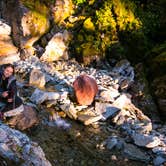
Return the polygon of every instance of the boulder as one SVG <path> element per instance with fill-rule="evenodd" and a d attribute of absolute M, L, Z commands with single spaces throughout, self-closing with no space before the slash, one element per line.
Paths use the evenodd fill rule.
<path fill-rule="evenodd" d="M 46 47 L 45 51 L 41 57 L 40 59 L 43 61 L 47 61 L 50 62 L 62 59 L 66 59 L 67 61 L 68 57 L 68 47 L 69 41 L 71 37 L 72 36 L 68 33 L 70 32 L 65 31 L 62 33 L 56 33 L 49 42 L 47 46 Z"/>
<path fill-rule="evenodd" d="M 11 32 L 11 27 L 8 25 L 2 20 L 0 20 L 0 65 L 3 64 L 8 63 L 12 63 L 19 60 L 20 59 L 19 57 L 18 48 L 14 46 L 13 42 L 10 36 Z"/>
<path fill-rule="evenodd" d="M 48 92 L 37 89 L 35 89 L 35 90 L 30 98 L 31 101 L 36 104 L 40 104 L 46 101 L 55 101 L 61 98 L 61 93 L 63 96 L 63 93 L 53 92 Z"/>
<path fill-rule="evenodd" d="M 2 123 L 0 123 L 0 165 L 10 165 L 14 166 L 15 165 L 28 166 L 32 165 L 39 166 L 51 166 L 51 163 L 47 160 L 43 151 L 39 145 L 37 143 L 30 140 L 27 135 L 24 134 L 17 130 L 13 129 L 12 129 L 8 126 Z M 1 162 L 1 158 L 5 160 L 5 162 Z"/>
<path fill-rule="evenodd" d="M 8 122 L 9 125 L 13 126 L 18 129 L 20 130 L 24 130 L 29 128 L 33 126 L 38 123 L 38 119 L 37 114 L 34 108 L 30 106 L 25 105 L 24 107 L 24 111 L 22 112 L 18 115 L 11 118 Z"/>
<path fill-rule="evenodd" d="M 96 81 L 92 78 L 87 75 L 79 75 L 81 76 L 77 77 L 73 84 L 73 86 L 77 102 L 81 105 L 91 105 L 98 91 L 98 87 Z"/>
<path fill-rule="evenodd" d="M 19 48 L 21 48 L 21 58 L 24 54 L 28 55 L 32 55 L 35 54 L 35 49 L 33 45 L 43 34 L 47 32 L 49 28 L 49 24 L 48 15 L 49 10 L 44 3 L 37 1 L 29 1 L 29 4 L 25 1 L 8 1 L 2 0 L 0 4 L 1 5 L 1 9 L 0 13 L 3 19 L 10 23 L 11 27 L 11 34 L 15 45 Z"/>
<path fill-rule="evenodd" d="M 142 147 L 151 148 L 157 147 L 161 142 L 159 138 L 156 136 L 151 135 L 149 134 L 150 135 L 146 134 L 142 134 L 134 133 L 132 136 L 133 139 L 135 144 Z"/>
<path fill-rule="evenodd" d="M 43 88 L 44 87 L 46 82 L 45 78 L 45 74 L 38 69 L 33 69 L 30 74 L 29 82 L 30 84 L 40 88 Z"/>
<path fill-rule="evenodd" d="M 28 10 L 28 12 L 25 12 L 21 19 L 21 24 L 23 32 L 23 36 L 21 36 L 21 48 L 24 49 L 24 52 L 29 54 L 30 55 L 36 54 L 35 53 L 35 47 L 34 49 L 33 45 L 42 35 L 48 31 L 49 27 L 49 22 L 47 16 L 47 14 L 43 14 L 42 12 L 35 11 L 36 10 L 35 8 L 33 12 L 33 10 Z M 35 5 L 35 2 L 34 3 Z M 43 7 L 44 9 L 44 6 Z"/>
<path fill-rule="evenodd" d="M 73 9 L 74 6 L 73 5 L 72 0 L 62 0 L 64 1 L 60 0 L 56 0 L 54 7 L 52 8 L 52 12 L 55 23 L 60 25 L 63 24 L 65 19 L 71 15 L 72 15 L 74 10 Z"/>

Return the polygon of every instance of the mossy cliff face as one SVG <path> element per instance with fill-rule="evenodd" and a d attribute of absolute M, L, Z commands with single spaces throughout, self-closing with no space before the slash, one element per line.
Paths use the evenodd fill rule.
<path fill-rule="evenodd" d="M 153 94 L 155 98 L 161 113 L 163 120 L 166 120 L 164 119 L 166 116 L 166 74 L 165 76 L 166 70 L 166 42 L 165 42 L 161 44 L 156 46 L 147 54 L 146 67 L 148 68 L 149 80 L 151 89 Z"/>
<path fill-rule="evenodd" d="M 0 4 L 1 11 L 0 12 L 3 18 L 12 23 L 13 36 L 16 39 L 14 43 L 18 46 L 27 48 L 32 47 L 35 42 L 45 34 L 50 31 L 55 27 L 55 34 L 66 29 L 72 33 L 74 37 L 70 45 L 71 55 L 76 56 L 78 60 L 83 60 L 89 58 L 87 63 L 91 63 L 90 59 L 94 60 L 96 56 L 102 59 L 106 57 L 110 59 L 117 59 L 121 57 L 126 57 L 131 61 L 136 63 L 143 60 L 147 51 L 152 48 L 156 40 L 162 42 L 163 42 L 164 38 L 165 19 L 164 15 L 165 11 L 165 0 L 160 0 L 155 3 L 151 0 L 150 1 L 128 0 L 107 0 L 103 1 L 99 0 L 38 0 L 33 0 L 25 1 L 27 0 L 7 1 L 3 0 Z M 23 28 L 23 33 L 21 30 L 21 23 Z M 6 5 L 1 5 L 6 3 Z"/>
<path fill-rule="evenodd" d="M 48 15 L 49 11 L 47 7 L 43 4 L 38 1 L 26 1 L 22 0 L 22 3 L 28 10 L 24 15 L 21 20 L 21 24 L 23 29 L 23 36 L 27 38 L 23 41 L 23 42 L 21 46 L 22 48 L 27 49 L 33 46 L 34 42 L 38 40 L 43 34 L 47 32 L 49 28 L 49 24 Z"/>
<path fill-rule="evenodd" d="M 105 58 L 106 54 L 110 54 L 112 47 L 115 43 L 120 43 L 123 35 L 126 38 L 122 40 L 128 40 L 127 35 L 126 37 L 126 32 L 131 32 L 140 31 L 142 24 L 139 18 L 135 15 L 136 5 L 132 1 L 126 0 L 107 0 L 103 2 L 98 1 L 94 1 L 90 3 L 87 1 L 74 1 L 77 5 L 78 14 L 80 18 L 80 12 L 85 19 L 74 22 L 75 26 L 73 26 L 75 31 L 74 32 L 75 42 L 71 43 L 73 48 L 74 46 L 78 59 L 84 59 L 84 56 L 93 56 L 91 57 L 97 56 L 101 58 Z M 114 55 L 108 55 L 113 58 Z M 121 49 L 123 51 L 123 45 Z"/>
<path fill-rule="evenodd" d="M 151 74 L 151 79 L 153 79 L 160 76 L 164 76 L 166 72 L 166 42 L 163 43 L 159 45 L 156 45 L 152 50 L 148 52 L 146 56 L 147 56 L 147 65 L 149 69 L 149 73 Z"/>
<path fill-rule="evenodd" d="M 65 19 L 69 17 L 69 16 L 73 14 L 73 4 L 71 0 L 56 0 L 56 4 L 55 2 L 53 9 L 52 7 L 52 13 L 54 20 L 55 23 L 59 25 L 61 25 L 65 24 L 64 21 Z"/>

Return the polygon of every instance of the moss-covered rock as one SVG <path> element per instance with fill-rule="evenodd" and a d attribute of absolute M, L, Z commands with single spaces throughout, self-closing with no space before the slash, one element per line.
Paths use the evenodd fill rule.
<path fill-rule="evenodd" d="M 153 78 L 165 75 L 166 71 L 166 42 L 163 42 L 165 43 L 155 46 L 147 55 L 147 64 L 149 68 L 149 72 L 152 76 L 151 79 L 153 79 Z"/>
<path fill-rule="evenodd" d="M 29 36 L 27 35 L 34 36 L 40 36 L 47 32 L 49 27 L 49 22 L 46 16 L 47 15 L 44 15 L 38 12 L 34 11 L 30 11 L 28 12 L 23 16 L 22 20 L 22 24 L 24 36 Z"/>
<path fill-rule="evenodd" d="M 64 24 L 65 19 L 66 19 L 73 14 L 73 5 L 72 0 L 56 0 L 56 2 L 52 10 L 53 17 L 56 24 L 60 25 Z"/>
<path fill-rule="evenodd" d="M 165 122 L 166 114 L 166 77 L 165 75 L 160 77 L 155 78 L 153 82 L 152 81 L 152 86 L 151 86 L 157 102 L 158 106 L 161 116 L 161 117 Z"/>
<path fill-rule="evenodd" d="M 118 30 L 120 31 L 131 30 L 141 29 L 140 28 L 142 24 L 138 17 L 135 16 L 135 13 L 136 7 L 135 3 L 129 0 L 113 0 L 113 9 L 116 16 L 116 21 L 118 26 Z"/>
<path fill-rule="evenodd" d="M 151 81 L 150 87 L 151 85 L 151 90 L 157 103 L 161 114 L 164 121 L 164 117 L 166 117 L 166 113 L 165 111 L 166 106 L 165 102 L 166 96 L 166 75 L 165 77 L 166 69 L 166 42 L 163 42 L 165 43 L 155 46 L 147 55 L 147 61 L 146 65 L 148 70 L 149 78 L 150 83 Z"/>

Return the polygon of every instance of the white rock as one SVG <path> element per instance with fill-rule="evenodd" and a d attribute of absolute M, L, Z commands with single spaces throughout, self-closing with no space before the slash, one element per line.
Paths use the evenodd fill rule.
<path fill-rule="evenodd" d="M 41 70 L 37 69 L 33 69 L 30 74 L 29 82 L 30 84 L 40 88 L 44 87 L 46 82 L 45 75 Z"/>
<path fill-rule="evenodd" d="M 36 104 L 40 104 L 44 102 L 47 98 L 47 93 L 38 89 L 35 89 L 35 90 L 30 98 L 31 101 Z"/>
<path fill-rule="evenodd" d="M 158 137 L 150 135 L 144 134 L 133 134 L 132 137 L 134 141 L 135 144 L 139 146 L 150 148 L 153 148 L 159 145 L 160 143 L 160 139 Z"/>
<path fill-rule="evenodd" d="M 3 20 L 0 20 L 0 35 L 10 35 L 11 33 L 11 27 L 5 23 L 4 22 Z"/>
<path fill-rule="evenodd" d="M 46 61 L 55 61 L 61 59 L 62 57 L 64 58 L 68 58 L 67 48 L 68 48 L 65 41 L 66 39 L 66 33 L 58 33 L 54 35 L 52 39 L 51 39 L 46 47 L 46 51 L 44 53 L 41 57 L 40 59 Z"/>

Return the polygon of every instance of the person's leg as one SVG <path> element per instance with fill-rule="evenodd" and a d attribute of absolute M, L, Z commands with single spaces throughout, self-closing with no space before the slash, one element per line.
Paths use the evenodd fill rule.
<path fill-rule="evenodd" d="M 3 112 L 6 106 L 6 103 L 1 101 L 0 99 L 0 120 L 3 120 Z"/>
<path fill-rule="evenodd" d="M 17 96 L 16 95 L 15 102 L 13 105 L 13 107 L 17 108 L 18 107 L 23 104 L 23 102 L 21 98 Z"/>

